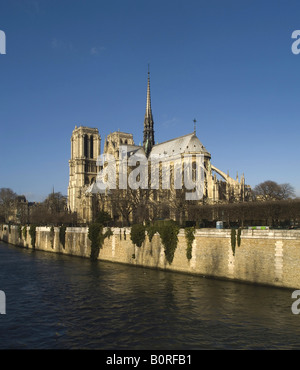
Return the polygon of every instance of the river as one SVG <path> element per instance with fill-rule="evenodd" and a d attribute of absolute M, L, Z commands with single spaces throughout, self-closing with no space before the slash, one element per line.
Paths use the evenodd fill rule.
<path fill-rule="evenodd" d="M 146 350 L 253 349 L 299 349 L 300 325 L 300 316 L 291 312 L 292 290 L 246 284 L 117 264 L 99 261 L 93 262 L 87 259 L 31 250 L 0 243 L 0 288 L 6 295 L 6 314 L 0 314 L 0 349 L 91 349 L 114 350 Z"/>

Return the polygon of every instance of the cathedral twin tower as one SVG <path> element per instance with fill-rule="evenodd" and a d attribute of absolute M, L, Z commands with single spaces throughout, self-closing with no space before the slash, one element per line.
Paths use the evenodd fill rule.
<path fill-rule="evenodd" d="M 83 126 L 77 127 L 76 125 L 71 138 L 71 158 L 69 162 L 69 175 L 68 198 L 68 209 L 72 212 L 77 212 L 82 220 L 89 220 L 91 217 L 90 204 L 90 200 L 84 196 L 84 189 L 95 181 L 100 168 L 97 165 L 97 159 L 100 154 L 101 146 L 101 137 L 97 128 L 92 128 Z M 147 98 L 146 103 L 146 111 L 144 120 L 143 147 L 147 157 L 148 157 L 154 144 L 154 124 L 151 106 L 150 83 L 150 73 L 148 68 Z M 104 144 L 104 153 L 116 154 L 116 147 L 119 148 L 120 144 L 127 145 L 134 145 L 133 137 L 131 134 L 123 133 L 118 131 L 108 135 Z"/>

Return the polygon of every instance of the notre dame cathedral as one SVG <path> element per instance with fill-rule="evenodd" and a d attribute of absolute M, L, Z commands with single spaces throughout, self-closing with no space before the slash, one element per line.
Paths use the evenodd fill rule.
<path fill-rule="evenodd" d="M 214 166 L 211 162 L 211 155 L 200 141 L 196 135 L 196 131 L 155 145 L 154 132 L 154 123 L 151 105 L 150 82 L 150 75 L 148 70 L 146 106 L 143 135 L 143 145 L 135 145 L 132 134 L 118 131 L 111 133 L 105 138 L 103 155 L 100 154 L 101 137 L 97 128 L 93 128 L 81 126 L 74 128 L 71 139 L 71 158 L 69 162 L 70 173 L 68 191 L 68 207 L 71 212 L 77 212 L 78 222 L 85 223 L 92 222 L 96 214 L 101 210 L 108 212 L 116 223 L 127 225 L 129 222 L 151 220 L 161 218 L 171 218 L 181 222 L 189 219 L 189 204 L 199 206 L 206 204 L 247 201 L 251 197 L 251 187 L 245 184 L 244 176 L 234 179 Z M 158 184 L 154 186 L 142 186 L 131 188 L 120 186 L 99 190 L 98 183 L 105 166 L 98 158 L 108 156 L 113 163 L 118 174 L 121 168 L 120 153 L 125 153 L 126 162 L 135 156 L 139 158 L 168 158 L 169 168 L 168 179 L 171 186 L 167 187 L 162 185 L 166 175 L 159 166 Z M 181 165 L 182 158 L 201 156 L 203 172 L 201 198 L 189 200 L 184 196 L 182 189 L 174 187 L 175 167 L 175 162 L 179 160 Z M 141 177 L 149 177 L 147 172 L 140 172 L 135 175 L 138 184 L 141 184 Z M 196 182 L 201 180 L 192 176 Z M 130 176 L 129 170 L 125 175 Z M 119 176 L 116 180 L 118 185 Z"/>

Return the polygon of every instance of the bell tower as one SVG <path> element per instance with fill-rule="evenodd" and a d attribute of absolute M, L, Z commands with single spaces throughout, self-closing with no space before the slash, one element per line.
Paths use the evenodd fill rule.
<path fill-rule="evenodd" d="M 100 154 L 101 137 L 97 128 L 91 128 L 82 126 L 78 127 L 76 125 L 71 138 L 71 158 L 69 161 L 69 175 L 68 198 L 68 209 L 73 212 L 77 212 L 80 218 L 87 219 L 87 210 L 83 210 L 81 204 L 81 198 L 85 196 L 84 188 L 86 188 L 96 180 L 98 169 L 96 165 L 97 159 Z"/>

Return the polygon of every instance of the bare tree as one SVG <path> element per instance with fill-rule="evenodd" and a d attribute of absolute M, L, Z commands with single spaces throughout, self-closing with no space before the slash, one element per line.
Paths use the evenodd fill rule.
<path fill-rule="evenodd" d="M 125 190 L 119 189 L 115 189 L 110 191 L 105 200 L 110 206 L 109 207 L 112 211 L 113 218 L 116 220 L 117 218 L 127 225 L 128 225 L 132 222 L 137 223 L 142 222 L 148 220 L 149 216 L 149 206 L 151 202 L 149 196 L 149 189 L 133 189 L 129 188 Z"/>
<path fill-rule="evenodd" d="M 49 194 L 43 203 L 44 203 L 44 205 L 51 214 L 62 212 L 66 210 L 67 202 L 67 197 L 62 195 L 60 192 L 53 192 Z"/>
<path fill-rule="evenodd" d="M 295 196 L 295 190 L 289 183 L 285 183 L 280 185 L 281 189 L 281 193 L 282 199 L 287 199 L 294 198 Z"/>
<path fill-rule="evenodd" d="M 66 197 L 61 194 L 60 192 L 56 193 L 52 192 L 54 193 L 50 193 L 44 201 L 35 205 L 31 207 L 30 212 L 30 223 L 41 225 L 62 225 L 60 224 L 71 225 L 76 224 L 77 220 L 77 216 L 75 213 L 71 213 L 67 211 L 66 202 Z"/>
<path fill-rule="evenodd" d="M 282 184 L 281 185 L 273 181 L 269 180 L 266 181 L 261 183 L 255 186 L 253 192 L 257 200 L 261 200 L 265 201 L 272 200 L 277 200 L 288 199 L 294 196 L 295 194 L 294 188 L 289 184 L 288 183 Z"/>
<path fill-rule="evenodd" d="M 9 221 L 10 216 L 12 216 L 15 208 L 15 201 L 17 197 L 17 195 L 12 189 L 8 188 L 1 188 L 0 191 L 0 213 L 5 222 Z"/>

